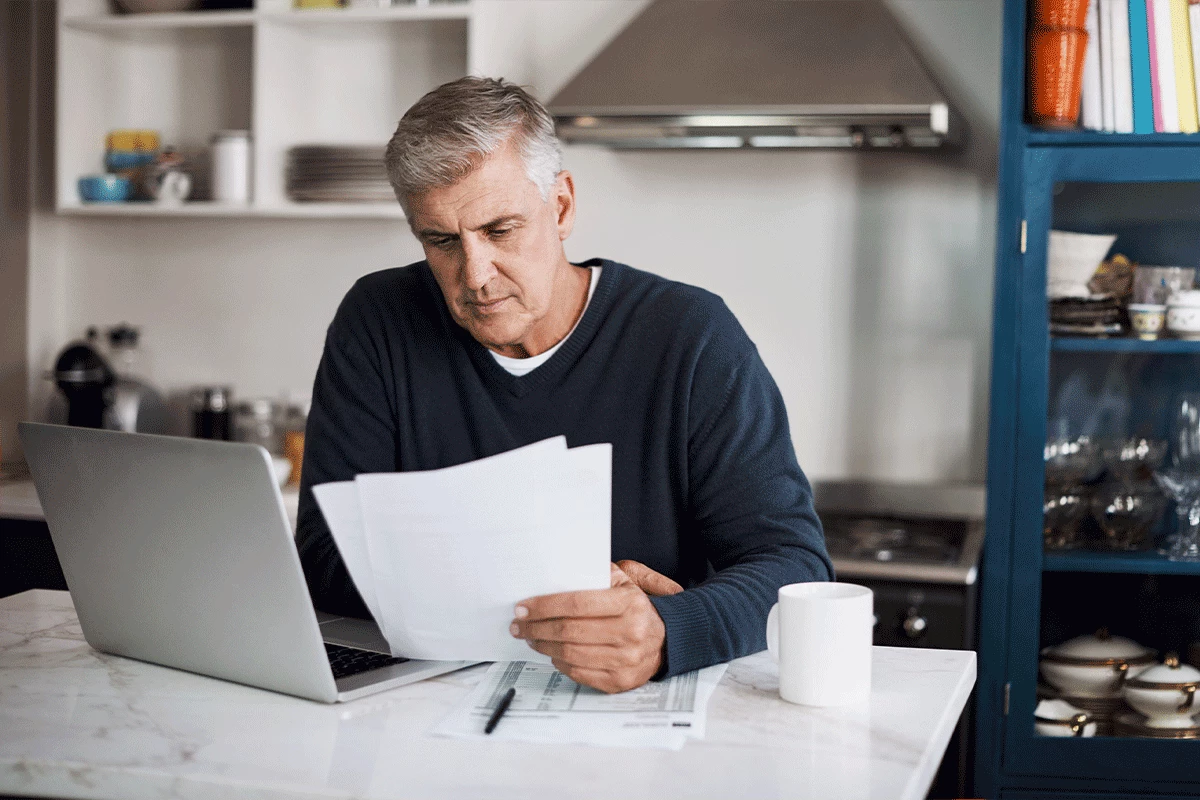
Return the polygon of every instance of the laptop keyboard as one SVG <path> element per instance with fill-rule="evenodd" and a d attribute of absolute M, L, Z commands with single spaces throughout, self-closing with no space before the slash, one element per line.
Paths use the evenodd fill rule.
<path fill-rule="evenodd" d="M 329 663 L 335 679 L 340 679 L 372 670 L 405 662 L 410 659 L 399 657 L 395 657 L 370 651 L 325 643 Z"/>

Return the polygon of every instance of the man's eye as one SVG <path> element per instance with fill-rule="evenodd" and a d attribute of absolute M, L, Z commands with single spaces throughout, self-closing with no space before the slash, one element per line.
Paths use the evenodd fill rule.
<path fill-rule="evenodd" d="M 512 229 L 510 228 L 505 228 L 501 229 L 492 229 L 490 232 L 490 236 L 493 238 L 502 238 L 507 234 L 511 233 Z"/>
<path fill-rule="evenodd" d="M 455 242 L 455 240 L 451 238 L 438 238 L 436 239 L 431 239 L 430 243 L 434 248 L 445 250 L 451 248 Z"/>

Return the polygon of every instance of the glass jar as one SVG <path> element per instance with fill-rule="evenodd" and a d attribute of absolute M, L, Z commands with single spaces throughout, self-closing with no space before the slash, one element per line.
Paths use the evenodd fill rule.
<path fill-rule="evenodd" d="M 281 424 L 281 407 L 274 401 L 267 398 L 259 398 L 237 404 L 234 418 L 235 434 L 238 441 L 261 445 L 272 455 L 279 455 L 283 453 L 283 433 Z"/>

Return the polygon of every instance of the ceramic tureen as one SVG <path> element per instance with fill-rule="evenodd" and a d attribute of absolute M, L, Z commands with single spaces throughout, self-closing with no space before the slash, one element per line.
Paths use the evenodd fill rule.
<path fill-rule="evenodd" d="M 1039 666 L 1046 681 L 1066 696 L 1090 698 L 1120 698 L 1123 684 L 1126 680 L 1139 674 L 1154 664 L 1156 652 L 1124 637 L 1110 635 L 1105 628 L 1095 634 L 1077 637 L 1061 644 L 1043 649 Z"/>
<path fill-rule="evenodd" d="M 1197 725 L 1192 715 L 1200 713 L 1200 706 L 1195 695 L 1200 688 L 1200 670 L 1186 664 L 1181 664 L 1176 654 L 1169 653 L 1162 664 L 1151 667 L 1125 682 L 1123 693 L 1126 702 L 1134 709 L 1148 718 L 1145 724 L 1150 727 L 1161 728 L 1187 728 Z"/>

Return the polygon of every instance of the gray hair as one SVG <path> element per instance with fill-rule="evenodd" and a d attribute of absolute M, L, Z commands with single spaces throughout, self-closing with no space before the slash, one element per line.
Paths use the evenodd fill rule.
<path fill-rule="evenodd" d="M 500 147 L 515 133 L 527 176 L 538 188 L 543 200 L 547 200 L 562 167 L 561 145 L 555 133 L 553 118 L 541 103 L 521 87 L 501 79 L 466 77 L 442 85 L 422 97 L 404 115 L 386 148 L 385 163 L 389 179 L 398 199 L 407 212 L 409 198 L 428 190 L 452 185 L 477 168 L 482 160 Z"/>

